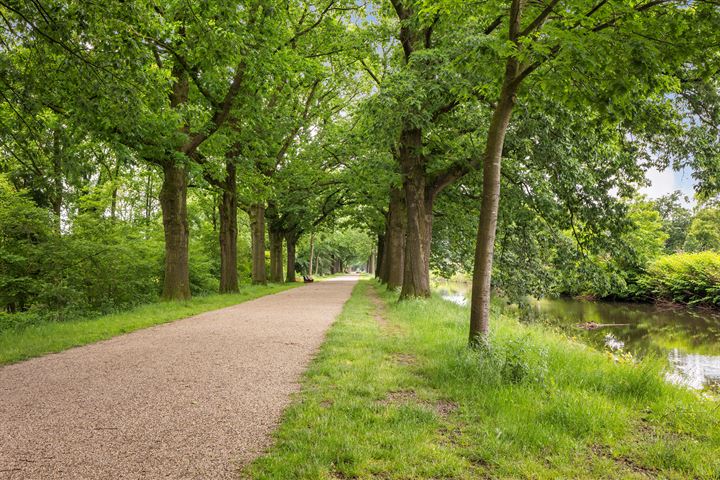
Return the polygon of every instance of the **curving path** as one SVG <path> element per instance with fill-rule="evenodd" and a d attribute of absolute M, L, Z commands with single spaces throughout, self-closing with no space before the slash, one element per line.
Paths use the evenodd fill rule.
<path fill-rule="evenodd" d="M 259 455 L 269 445 L 270 436 L 293 392 L 299 391 L 299 378 L 350 294 L 357 277 L 338 277 L 179 321 L 142 330 L 102 342 L 0 368 L 0 479 L 204 479 L 236 478 L 238 467 Z"/>

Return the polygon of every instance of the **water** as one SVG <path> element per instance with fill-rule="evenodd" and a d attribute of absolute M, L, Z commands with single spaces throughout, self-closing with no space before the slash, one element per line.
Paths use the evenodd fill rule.
<path fill-rule="evenodd" d="M 671 369 L 668 375 L 668 380 L 699 389 L 710 387 L 720 388 L 720 312 L 678 307 L 668 307 L 649 304 L 610 302 L 597 302 L 568 299 L 536 301 L 531 306 L 531 319 L 554 326 L 599 349 L 604 350 L 629 352 L 637 357 L 651 355 L 667 358 Z M 444 298 L 462 305 L 467 303 L 466 296 L 461 292 L 440 291 Z M 589 322 L 600 324 L 627 324 L 586 330 L 578 328 L 578 324 L 583 324 Z"/>
<path fill-rule="evenodd" d="M 668 376 L 671 381 L 685 384 L 694 388 L 702 388 L 710 386 L 720 386 L 720 314 L 712 311 L 644 304 L 612 302 L 595 302 L 567 299 L 537 301 L 533 306 L 535 312 L 540 314 L 543 321 L 558 326 L 598 348 L 621 349 L 637 356 L 653 355 L 667 358 L 673 370 Z M 628 324 L 620 326 L 604 327 L 589 331 L 578 329 L 576 325 L 587 322 L 602 324 Z"/>

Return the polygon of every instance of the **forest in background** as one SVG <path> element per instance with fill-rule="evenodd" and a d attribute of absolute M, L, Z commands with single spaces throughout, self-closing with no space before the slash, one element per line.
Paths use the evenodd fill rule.
<path fill-rule="evenodd" d="M 714 1 L 560 1 L 530 2 L 391 1 L 107 2 L 96 4 L 72 0 L 0 1 L 2 92 L 0 108 L 0 297 L 3 325 L 89 315 L 158 300 L 181 300 L 204 292 L 236 292 L 239 284 L 294 281 L 297 273 L 334 272 L 355 265 L 376 264 L 379 278 L 404 299 L 430 296 L 430 273 L 473 272 L 471 340 L 488 334 L 490 290 L 517 299 L 524 295 L 571 294 L 718 304 L 717 207 L 720 150 L 719 13 Z M 650 202 L 637 196 L 649 168 L 692 167 L 697 185 L 698 211 L 685 212 L 675 196 Z"/>

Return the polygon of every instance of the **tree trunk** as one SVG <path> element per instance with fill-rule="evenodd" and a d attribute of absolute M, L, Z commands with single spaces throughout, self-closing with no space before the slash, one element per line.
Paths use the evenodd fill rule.
<path fill-rule="evenodd" d="M 59 127 L 54 129 L 53 134 L 53 151 L 52 155 L 53 169 L 53 191 L 51 197 L 51 204 L 54 215 L 55 228 L 59 234 L 62 228 L 62 224 L 61 220 L 63 199 L 63 180 L 62 157 L 62 153 Z"/>
<path fill-rule="evenodd" d="M 145 209 L 144 216 L 145 224 L 149 226 L 152 211 L 153 195 L 153 188 L 152 179 L 153 175 L 152 171 L 148 171 L 147 177 L 147 181 L 145 191 Z"/>
<path fill-rule="evenodd" d="M 260 203 L 251 206 L 248 212 L 250 217 L 251 233 L 252 267 L 252 284 L 266 284 L 267 280 L 265 262 L 265 205 Z"/>
<path fill-rule="evenodd" d="M 308 277 L 312 277 L 313 273 L 313 269 L 314 249 L 314 233 L 311 233 L 310 240 L 310 253 L 309 258 Z"/>
<path fill-rule="evenodd" d="M 283 236 L 281 232 L 276 230 L 271 227 L 269 230 L 270 244 L 270 281 L 273 282 L 279 283 L 283 282 L 283 268 L 282 263 L 283 251 Z"/>
<path fill-rule="evenodd" d="M 236 181 L 236 166 L 231 160 L 226 163 L 226 183 L 223 189 L 219 205 L 219 216 L 220 230 L 219 234 L 221 267 L 220 278 L 220 293 L 227 293 L 238 292 L 237 249 L 237 204 Z"/>
<path fill-rule="evenodd" d="M 479 224 L 476 243 L 475 262 L 473 275 L 469 343 L 475 345 L 485 342 L 489 331 L 489 321 L 491 294 L 491 280 L 494 248 L 500 196 L 501 164 L 503 145 L 515 102 L 517 86 L 515 80 L 518 68 L 517 61 L 511 58 L 508 62 L 504 81 L 499 100 L 495 109 L 488 132 L 483 164 L 483 190 Z"/>
<path fill-rule="evenodd" d="M 340 259 L 336 257 L 333 261 L 332 269 L 331 273 L 333 274 L 337 274 L 342 272 L 342 263 Z"/>
<path fill-rule="evenodd" d="M 429 272 L 429 249 L 431 234 L 431 226 L 429 222 L 432 214 L 431 207 L 426 200 L 426 180 L 424 160 L 421 153 L 422 143 L 422 135 L 420 129 L 404 130 L 401 137 L 400 154 L 400 162 L 403 175 L 403 180 L 407 217 L 403 281 L 400 298 L 430 297 Z"/>
<path fill-rule="evenodd" d="M 187 171 L 185 165 L 167 164 L 163 166 L 164 175 L 160 198 L 162 210 L 165 239 L 165 270 L 162 296 L 163 300 L 182 300 L 190 298 L 188 253 L 189 235 L 187 216 Z"/>
<path fill-rule="evenodd" d="M 316 258 L 316 266 L 315 271 L 316 275 L 321 275 L 320 268 L 320 258 L 319 254 Z"/>
<path fill-rule="evenodd" d="M 111 194 L 111 200 L 110 215 L 111 219 L 115 220 L 116 216 L 118 193 L 118 180 L 120 175 L 121 167 L 121 161 L 119 157 L 116 161 L 115 169 L 113 178 L 111 180 L 113 183 L 113 188 Z"/>
<path fill-rule="evenodd" d="M 385 238 L 385 232 L 378 234 L 376 249 L 376 266 L 374 274 L 376 279 L 382 280 L 382 276 L 381 273 L 384 267 L 384 260 Z"/>
<path fill-rule="evenodd" d="M 390 196 L 390 202 L 388 212 L 388 224 L 385 245 L 384 261 L 386 270 L 383 273 L 383 277 L 388 289 L 394 290 L 402 286 L 405 272 L 405 259 L 407 215 L 405 203 L 405 197 L 403 191 L 399 189 L 392 189 Z"/>
<path fill-rule="evenodd" d="M 296 257 L 296 246 L 297 240 L 296 235 L 294 233 L 286 235 L 287 260 L 286 281 L 288 283 L 294 283 L 296 280 L 296 271 L 295 267 Z"/>

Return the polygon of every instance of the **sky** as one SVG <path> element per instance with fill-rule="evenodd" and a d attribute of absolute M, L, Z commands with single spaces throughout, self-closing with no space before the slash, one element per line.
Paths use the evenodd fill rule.
<path fill-rule="evenodd" d="M 695 202 L 693 197 L 694 193 L 693 189 L 694 183 L 691 173 L 691 169 L 687 168 L 679 171 L 675 171 L 670 168 L 660 171 L 653 168 L 646 173 L 646 178 L 651 182 L 650 186 L 641 188 L 640 191 L 651 198 L 656 198 L 671 193 L 676 190 L 680 190 L 689 200 L 688 205 L 693 206 Z"/>

